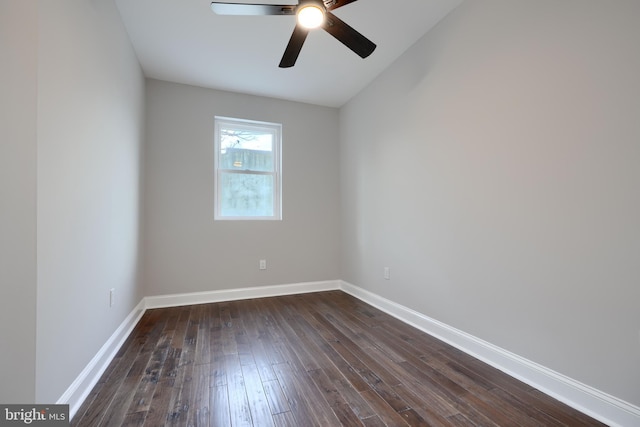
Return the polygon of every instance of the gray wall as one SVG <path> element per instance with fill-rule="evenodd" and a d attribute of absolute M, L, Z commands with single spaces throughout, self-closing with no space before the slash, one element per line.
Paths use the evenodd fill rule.
<path fill-rule="evenodd" d="M 640 96 L 639 1 L 508 1 L 467 1 L 406 53 L 363 92 L 340 110 L 343 279 L 636 405 L 640 404 L 640 262 Z M 391 267 L 391 281 L 383 280 L 383 266 Z"/>
<path fill-rule="evenodd" d="M 297 283 L 339 278 L 339 217 L 338 110 L 304 104 L 206 89 L 154 80 L 147 80 L 147 142 L 145 152 L 145 209 L 144 271 L 146 295 L 155 295 L 227 289 L 242 287 Z M 283 171 L 283 221 L 214 221 L 213 146 L 214 119 L 215 115 L 283 123 L 282 167 Z M 266 259 L 268 268 L 264 272 L 258 269 L 259 259 Z"/>
<path fill-rule="evenodd" d="M 34 400 L 35 392 L 36 279 L 36 160 L 37 64 L 37 6 L 34 2 L 12 1 L 1 1 L 0 7 L 0 78 L 0 402 L 7 403 L 29 402 Z"/>
<path fill-rule="evenodd" d="M 113 1 L 64 0 L 55 2 L 41 1 L 39 7 L 38 151 L 37 248 L 38 263 L 36 401 L 49 402 L 57 400 L 141 299 L 142 293 L 138 278 L 141 153 L 144 136 L 144 78 Z M 115 306 L 109 308 L 109 291 L 115 287 Z"/>
<path fill-rule="evenodd" d="M 142 297 L 138 276 L 139 195 L 140 157 L 144 126 L 144 80 L 113 1 L 60 0 L 55 2 L 3 2 L 0 11 L 1 52 L 3 57 L 1 110 L 3 122 L 0 158 L 0 187 L 2 194 L 0 254 L 2 290 L 0 322 L 2 346 L 0 402 L 53 402 L 58 400 Z M 109 288 L 116 288 L 116 306 L 109 308 Z"/>

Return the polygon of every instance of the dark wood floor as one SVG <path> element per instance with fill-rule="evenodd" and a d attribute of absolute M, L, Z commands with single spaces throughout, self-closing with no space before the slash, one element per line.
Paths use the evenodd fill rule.
<path fill-rule="evenodd" d="M 596 426 L 601 424 L 532 388 L 340 291 L 150 310 L 144 316 L 74 418 L 72 426 L 157 426 L 168 425 L 191 426 L 427 426 Z"/>

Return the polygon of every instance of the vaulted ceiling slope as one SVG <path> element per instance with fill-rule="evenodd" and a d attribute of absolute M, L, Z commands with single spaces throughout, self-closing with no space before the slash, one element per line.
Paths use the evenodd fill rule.
<path fill-rule="evenodd" d="M 361 90 L 445 16 L 460 4 L 463 0 L 357 0 L 334 11 L 334 14 L 378 45 L 375 53 L 363 60 L 324 31 L 314 31 L 309 34 L 295 66 L 284 70 L 278 65 L 295 25 L 295 16 L 225 16 L 213 14 L 209 0 L 115 0 L 146 77 L 210 88 L 278 98 L 333 107 L 340 107 Z M 296 4 L 296 0 L 248 0 L 247 3 L 284 4 Z"/>

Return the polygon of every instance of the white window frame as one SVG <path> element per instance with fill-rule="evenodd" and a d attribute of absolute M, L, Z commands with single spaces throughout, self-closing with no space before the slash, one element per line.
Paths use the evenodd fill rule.
<path fill-rule="evenodd" d="M 282 124 L 275 123 L 219 116 L 215 116 L 214 157 L 214 179 L 215 183 L 214 210 L 214 220 L 282 220 L 282 184 L 281 161 L 282 139 Z M 272 176 L 274 184 L 273 205 L 273 216 L 226 216 L 221 214 L 221 200 L 222 190 L 221 185 L 222 181 L 221 176 L 223 172 L 225 173 L 267 175 Z M 254 131 L 256 130 L 273 134 L 273 156 L 274 170 L 270 172 L 260 171 L 229 169 L 220 169 L 220 158 L 221 128 L 227 128 L 231 127 L 237 129 Z"/>

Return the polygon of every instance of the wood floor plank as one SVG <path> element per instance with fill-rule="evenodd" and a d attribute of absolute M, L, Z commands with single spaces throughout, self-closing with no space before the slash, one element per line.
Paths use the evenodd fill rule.
<path fill-rule="evenodd" d="M 364 392 L 375 390 L 386 403 L 396 411 L 406 410 L 408 407 L 404 401 L 393 391 L 392 386 L 400 382 L 385 369 L 378 371 L 372 370 L 367 364 L 371 364 L 375 366 L 381 366 L 356 348 L 352 343 L 348 343 L 348 348 L 341 342 L 331 344 L 334 348 L 343 358 L 349 362 L 364 381 L 368 384 L 368 388 Z M 385 374 L 386 377 L 392 378 L 392 384 L 388 384 L 378 375 Z M 366 364 L 362 359 L 366 359 Z M 356 355 L 351 350 L 355 351 Z"/>
<path fill-rule="evenodd" d="M 223 330 L 222 320 L 220 312 L 221 306 L 220 304 L 207 304 L 208 308 L 207 312 L 209 317 L 209 336 L 210 346 L 209 350 L 210 354 L 210 362 L 213 366 L 217 366 L 215 359 L 219 357 L 222 346 L 222 328 Z"/>
<path fill-rule="evenodd" d="M 379 330 L 380 322 L 366 322 L 362 317 L 358 316 L 358 312 L 347 309 L 337 311 L 326 304 L 324 314 L 320 313 L 316 313 L 315 318 L 320 315 L 329 320 L 343 333 L 359 346 L 364 349 L 377 349 L 382 350 L 386 357 L 397 363 L 404 361 L 403 357 L 395 352 L 393 348 L 380 341 L 377 332 Z M 370 321 L 370 317 L 366 316 L 364 318 Z"/>
<path fill-rule="evenodd" d="M 119 354 L 109 366 L 90 395 L 92 399 L 84 403 L 72 421 L 72 425 L 95 426 L 100 425 L 103 419 L 110 411 L 111 404 L 137 356 L 144 347 L 146 342 L 151 342 L 160 335 L 165 323 L 160 313 L 145 313 L 140 322 L 143 326 L 140 330 L 136 329 L 133 333 L 134 338 L 127 341 L 128 345 L 119 350 Z"/>
<path fill-rule="evenodd" d="M 334 339 L 328 341 L 326 340 L 319 346 L 319 350 L 331 364 L 335 367 L 335 371 L 328 366 L 330 365 L 320 364 L 330 377 L 331 376 L 335 382 L 340 381 L 344 378 L 353 388 L 359 391 L 367 390 L 368 386 L 367 382 L 359 375 L 351 364 L 346 360 L 334 349 L 330 343 L 336 343 L 340 340 Z"/>
<path fill-rule="evenodd" d="M 327 323 L 323 323 L 324 317 L 314 309 L 305 304 L 301 304 L 311 317 L 307 329 L 307 333 L 314 335 L 316 339 L 315 344 L 315 350 L 318 355 L 317 360 L 321 370 L 312 371 L 318 374 L 316 383 L 320 389 L 337 393 L 338 398 L 334 398 L 337 405 L 348 404 L 352 412 L 360 418 L 365 418 L 374 415 L 370 407 L 357 391 L 363 391 L 369 389 L 367 381 L 354 369 L 352 365 L 339 354 L 328 342 L 336 343 L 340 341 Z M 320 381 L 326 377 L 329 381 Z"/>
<path fill-rule="evenodd" d="M 159 381 L 154 391 L 151 404 L 146 416 L 144 423 L 144 427 L 154 427 L 162 425 L 165 425 L 168 415 L 173 388 L 175 384 L 175 378 L 165 378 Z"/>
<path fill-rule="evenodd" d="M 146 411 L 141 412 L 135 412 L 127 414 L 123 421 L 121 425 L 123 427 L 138 427 L 143 426 L 146 415 Z"/>
<path fill-rule="evenodd" d="M 387 425 L 383 422 L 379 416 L 376 415 L 362 420 L 364 426 L 367 427 L 386 427 Z"/>
<path fill-rule="evenodd" d="M 195 364 L 193 368 L 193 381 L 189 401 L 192 402 L 188 412 L 187 425 L 197 427 L 208 427 L 210 420 L 210 400 L 211 368 L 210 364 Z"/>
<path fill-rule="evenodd" d="M 301 332 L 296 323 L 296 319 L 290 313 L 289 304 L 287 300 L 273 299 L 270 302 L 273 312 L 272 313 L 283 338 L 282 342 L 286 342 L 296 355 L 296 358 L 303 367 L 305 371 L 313 370 L 319 368 L 315 357 L 308 347 L 301 345 L 291 345 L 292 342 L 307 341 L 305 334 Z M 281 347 L 282 350 L 291 354 L 287 349 Z M 290 358 L 289 362 L 293 362 Z M 298 327 L 298 332 L 295 331 Z"/>
<path fill-rule="evenodd" d="M 232 426 L 252 426 L 252 420 L 242 368 L 238 354 L 227 354 L 225 361 L 227 376 L 228 403 Z"/>
<path fill-rule="evenodd" d="M 129 407 L 126 413 L 136 413 L 148 411 L 150 406 L 157 383 L 160 377 L 162 367 L 167 357 L 169 343 L 167 334 L 158 338 L 158 342 L 156 347 L 150 358 L 137 388 L 135 394 Z"/>
<path fill-rule="evenodd" d="M 295 387 L 298 393 L 310 410 L 317 423 L 312 425 L 324 425 L 329 426 L 340 425 L 339 421 L 336 416 L 331 407 L 313 381 L 308 372 L 298 369 L 290 369 L 288 382 L 295 382 Z"/>
<path fill-rule="evenodd" d="M 409 424 L 380 396 L 374 390 L 368 390 L 361 393 L 363 397 L 372 407 L 376 409 L 377 416 L 382 420 L 385 425 L 398 426 L 408 426 Z"/>
<path fill-rule="evenodd" d="M 305 399 L 291 368 L 288 363 L 283 363 L 273 367 L 279 382 L 290 406 L 292 414 L 297 424 L 301 426 L 306 425 L 312 426 L 317 425 L 317 421 L 311 409 L 309 402 Z"/>
<path fill-rule="evenodd" d="M 231 419 L 228 390 L 226 384 L 224 385 L 217 385 L 211 388 L 210 395 L 211 402 L 210 423 L 210 427 L 224 427 L 231 426 Z"/>
<path fill-rule="evenodd" d="M 212 325 L 211 320 L 213 314 L 211 308 L 215 305 L 211 304 L 202 304 L 194 307 L 195 315 L 198 320 L 197 343 L 196 342 L 195 358 L 194 362 L 196 365 L 207 364 L 211 363 L 211 332 Z"/>
<path fill-rule="evenodd" d="M 273 427 L 274 425 L 272 414 L 260 375 L 259 375 L 257 366 L 255 364 L 251 365 L 242 365 L 242 370 L 246 392 L 254 426 L 258 426 Z"/>
<path fill-rule="evenodd" d="M 144 374 L 146 366 L 148 365 L 151 355 L 146 352 L 141 352 L 134 362 L 125 379 L 120 387 L 121 391 L 115 394 L 110 406 L 114 408 L 129 407 L 132 403 L 138 387 Z M 109 410 L 101 423 L 105 425 L 122 425 L 127 413 L 124 411 L 119 411 Z"/>
<path fill-rule="evenodd" d="M 169 412 L 166 425 L 186 425 L 188 414 L 192 406 L 191 398 L 192 394 L 193 378 L 193 373 L 194 365 L 192 360 L 188 360 L 184 365 L 179 366 L 177 372 L 175 380 L 175 385 L 169 403 Z"/>
<path fill-rule="evenodd" d="M 464 415 L 471 419 L 476 420 L 487 426 L 497 426 L 498 424 L 492 420 L 493 413 L 489 414 L 483 413 L 481 409 L 477 409 L 475 404 L 471 400 L 472 396 L 463 388 L 451 381 L 442 383 L 432 377 L 423 371 L 418 369 L 410 363 L 404 362 L 400 364 L 408 372 L 409 372 L 421 382 L 446 399 Z"/>
<path fill-rule="evenodd" d="M 259 366 L 274 365 L 287 362 L 286 358 L 280 350 L 278 343 L 283 343 L 283 337 L 279 335 L 279 331 L 275 325 L 275 320 L 262 300 L 251 300 L 247 302 L 252 309 L 250 312 L 253 316 L 254 324 L 258 334 L 258 340 L 263 348 L 267 360 L 264 360 L 263 355 L 254 352 Z M 275 380 L 275 373 L 272 372 L 266 373 L 260 372 L 264 374 L 263 380 L 268 381 L 270 377 Z"/>
<path fill-rule="evenodd" d="M 403 400 L 407 402 L 413 410 L 415 410 L 428 425 L 435 427 L 445 427 L 449 425 L 447 419 L 443 414 L 451 413 L 451 415 L 456 415 L 460 413 L 450 406 L 442 406 L 438 400 L 435 405 L 433 399 L 429 400 L 424 394 L 416 394 L 410 387 L 406 387 L 403 383 L 394 387 L 394 389 Z"/>
<path fill-rule="evenodd" d="M 529 396 L 541 411 L 567 425 L 595 426 L 602 425 L 585 414 L 578 412 L 545 394 L 538 390 L 534 389 L 529 392 Z"/>
<path fill-rule="evenodd" d="M 316 293 L 148 310 L 122 346 L 71 422 L 73 426 L 200 426 L 204 427 L 249 426 L 287 427 L 314 426 L 524 426 L 603 426 L 599 422 L 518 381 L 480 361 L 340 291 Z"/>
<path fill-rule="evenodd" d="M 565 425 L 558 420 L 539 410 L 535 406 L 531 406 L 531 402 L 527 403 L 520 400 L 511 394 L 499 388 L 490 389 L 491 394 L 496 397 L 496 400 L 503 402 L 506 404 L 518 409 L 519 411 L 523 413 L 533 421 L 533 425 L 551 427 Z"/>
<path fill-rule="evenodd" d="M 279 413 L 274 415 L 274 422 L 276 427 L 294 427 L 298 425 L 296 420 L 292 412 L 288 411 L 289 412 L 285 412 Z"/>
<path fill-rule="evenodd" d="M 212 362 L 210 365 L 210 370 L 211 374 L 210 381 L 210 387 L 218 386 L 222 386 L 227 384 L 227 380 L 226 367 L 225 362 L 227 355 L 221 354 L 217 354 L 212 357 Z"/>
<path fill-rule="evenodd" d="M 367 346 L 358 345 L 359 341 L 362 345 L 365 341 L 362 336 L 355 334 L 357 338 L 353 339 L 353 332 L 350 336 L 345 333 L 350 325 L 337 320 L 333 315 L 327 314 L 325 326 L 332 329 L 332 330 L 338 341 L 334 343 L 343 351 L 340 355 L 347 356 L 349 354 L 358 359 L 361 369 L 360 373 L 364 380 L 370 383 L 371 379 L 368 379 L 373 371 L 375 377 L 374 382 L 382 381 L 391 386 L 399 384 L 398 380 L 387 368 L 384 364 L 370 356 Z M 344 353 L 345 349 L 348 353 Z"/>
<path fill-rule="evenodd" d="M 348 404 L 339 404 L 332 407 L 333 410 L 340 423 L 341 426 L 350 427 L 359 427 L 364 426 L 362 422 L 357 415 L 356 415 Z"/>
<path fill-rule="evenodd" d="M 276 377 L 271 366 L 272 364 L 272 359 L 269 354 L 272 348 L 268 339 L 268 335 L 257 314 L 253 301 L 246 301 L 246 309 L 241 320 L 245 329 L 249 343 L 250 349 L 261 379 L 265 382 L 276 380 Z"/>
<path fill-rule="evenodd" d="M 220 308 L 221 332 L 221 349 L 224 354 L 237 354 L 238 352 L 235 336 L 235 332 L 234 323 L 231 316 L 231 309 L 229 303 L 221 303 Z"/>
<path fill-rule="evenodd" d="M 276 415 L 285 412 L 289 412 L 290 408 L 286 397 L 280 385 L 277 379 L 262 382 L 264 389 L 271 411 L 272 415 Z"/>
<path fill-rule="evenodd" d="M 464 414 L 470 414 L 475 416 L 477 410 L 498 425 L 504 425 L 510 422 L 517 421 L 519 426 L 527 426 L 536 427 L 540 424 L 531 418 L 523 412 L 521 412 L 519 407 L 511 405 L 495 396 L 491 391 L 485 390 L 476 383 L 475 386 L 466 378 L 457 374 L 456 370 L 446 370 L 440 371 L 434 368 L 425 370 L 428 376 L 443 386 L 448 388 L 456 393 L 456 390 L 465 390 L 467 394 L 465 396 L 465 409 Z"/>
<path fill-rule="evenodd" d="M 410 407 L 409 409 L 400 412 L 399 414 L 409 426 L 414 427 L 427 427 L 431 426 L 420 414 Z"/>
<path fill-rule="evenodd" d="M 362 398 L 361 394 L 348 382 L 344 380 L 336 378 L 333 378 L 334 385 L 349 405 L 351 409 L 360 420 L 374 416 L 376 413 L 374 408 L 372 408 L 366 400 Z"/>
<path fill-rule="evenodd" d="M 176 377 L 178 388 L 173 394 L 172 399 L 169 404 L 172 409 L 169 417 L 168 424 L 173 425 L 185 425 L 188 419 L 194 416 L 190 413 L 196 411 L 197 407 L 195 403 L 200 371 L 195 362 L 197 358 L 196 353 L 198 346 L 199 329 L 199 324 L 201 320 L 199 313 L 200 306 L 194 306 L 190 311 L 184 338 L 180 360 Z"/>

